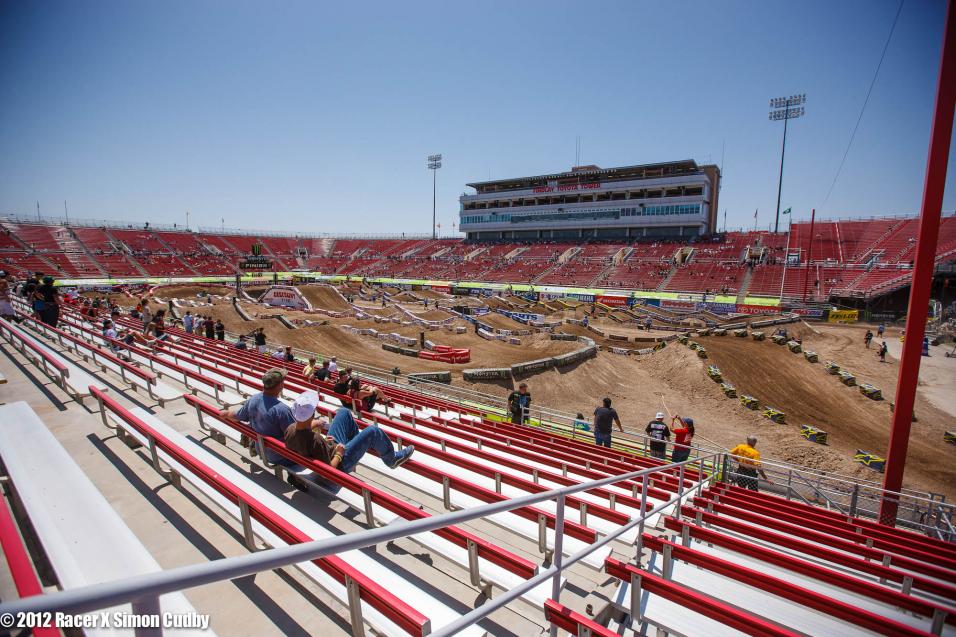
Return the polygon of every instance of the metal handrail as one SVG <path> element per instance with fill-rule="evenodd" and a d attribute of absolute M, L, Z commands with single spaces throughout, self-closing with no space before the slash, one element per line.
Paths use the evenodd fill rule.
<path fill-rule="evenodd" d="M 701 491 L 704 484 L 714 479 L 714 474 L 705 477 L 699 469 L 699 482 L 684 488 L 685 467 L 698 461 L 687 460 L 537 493 L 412 521 L 399 520 L 385 526 L 295 545 L 268 549 L 245 555 L 196 564 L 0 603 L 0 613 L 61 612 L 82 613 L 129 603 L 142 604 L 154 603 L 156 609 L 161 595 L 313 560 L 330 555 L 364 548 L 554 499 L 558 502 L 555 529 L 555 556 L 552 566 L 503 595 L 491 600 L 438 631 L 433 635 L 451 635 L 464 626 L 470 625 L 551 577 L 559 593 L 561 572 L 589 554 L 607 544 L 635 526 L 643 527 L 647 519 L 695 491 Z M 623 481 L 640 479 L 643 485 L 641 515 L 564 561 L 561 550 L 566 496 Z M 648 475 L 675 470 L 680 472 L 680 490 L 670 501 L 646 511 Z M 642 549 L 638 533 L 638 553 Z"/>

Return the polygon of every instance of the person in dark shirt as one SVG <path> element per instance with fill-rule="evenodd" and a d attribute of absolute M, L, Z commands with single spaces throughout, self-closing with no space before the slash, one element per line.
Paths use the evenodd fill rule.
<path fill-rule="evenodd" d="M 314 418 L 319 399 L 317 392 L 309 390 L 298 395 L 291 411 L 295 422 L 285 430 L 284 440 L 288 449 L 303 456 L 317 460 L 347 473 L 352 472 L 369 449 L 373 449 L 385 465 L 393 469 L 400 467 L 411 458 L 415 448 L 412 444 L 396 452 L 389 436 L 375 424 L 359 429 L 351 412 L 345 408 L 338 409 L 330 424 L 326 418 Z M 338 485 L 331 485 L 333 491 L 338 491 Z M 323 428 L 327 428 L 328 435 L 323 434 Z"/>
<path fill-rule="evenodd" d="M 521 424 L 525 423 L 529 418 L 529 413 L 531 401 L 531 395 L 528 391 L 528 387 L 525 382 L 520 383 L 517 391 L 513 391 L 508 397 L 507 401 L 511 422 Z"/>
<path fill-rule="evenodd" d="M 221 319 L 216 321 L 214 327 L 215 339 L 222 341 L 225 339 L 225 327 Z"/>
<path fill-rule="evenodd" d="M 624 430 L 618 414 L 611 406 L 612 402 L 610 398 L 605 397 L 603 400 L 603 406 L 594 410 L 594 431 L 595 443 L 600 446 L 611 448 L 612 430 L 612 424 L 616 422 L 619 430 L 622 434 Z"/>
<path fill-rule="evenodd" d="M 325 381 L 329 378 L 330 374 L 330 370 L 329 361 L 325 360 L 320 367 L 316 368 L 313 373 L 312 376 L 315 380 L 320 381 Z"/>
<path fill-rule="evenodd" d="M 291 346 L 286 346 L 284 353 L 284 360 L 287 362 L 295 362 L 295 356 Z"/>
<path fill-rule="evenodd" d="M 667 442 L 670 438 L 671 434 L 667 425 L 663 420 L 665 415 L 661 412 L 658 412 L 654 420 L 649 423 L 645 430 L 650 439 L 650 453 L 651 457 L 663 459 L 666 457 L 666 450 Z"/>
<path fill-rule="evenodd" d="M 266 337 L 264 333 L 264 329 L 260 327 L 253 331 L 252 336 L 253 336 L 256 347 L 259 354 L 266 354 Z"/>
<path fill-rule="evenodd" d="M 59 293 L 53 284 L 54 280 L 52 276 L 45 276 L 41 285 L 37 287 L 34 293 L 34 299 L 42 302 L 42 309 L 39 310 L 40 320 L 44 323 L 53 327 L 57 327 L 59 315 Z"/>
<path fill-rule="evenodd" d="M 215 336 L 215 324 L 211 317 L 207 316 L 205 319 L 203 326 L 204 330 L 204 336 L 208 339 L 213 339 Z"/>
<path fill-rule="evenodd" d="M 342 395 L 346 395 L 348 391 L 351 380 L 351 373 L 352 371 L 350 367 L 345 367 L 339 374 L 333 386 L 333 392 Z"/>
<path fill-rule="evenodd" d="M 371 411 L 379 401 L 386 406 L 392 402 L 379 388 L 369 385 L 362 385 L 358 377 L 352 377 L 349 386 L 348 395 L 352 400 L 353 409 L 359 407 L 364 411 Z"/>

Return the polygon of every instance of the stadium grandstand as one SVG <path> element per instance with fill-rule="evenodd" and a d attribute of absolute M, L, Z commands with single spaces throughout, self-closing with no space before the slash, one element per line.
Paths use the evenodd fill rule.
<path fill-rule="evenodd" d="M 339 238 L 243 231 L 188 230 L 111 222 L 41 222 L 10 218 L 0 219 L 0 263 L 18 277 L 38 270 L 68 280 L 157 278 L 230 277 L 243 272 L 242 263 L 258 244 L 275 272 L 404 280 L 531 285 L 541 289 L 552 287 L 611 290 L 641 296 L 665 293 L 730 297 L 742 304 L 747 297 L 811 302 L 869 300 L 908 287 L 915 251 L 917 225 L 913 216 L 816 221 L 811 234 L 810 222 L 794 222 L 787 233 L 739 231 L 677 239 L 632 238 L 625 240 L 587 237 L 573 241 L 537 238 L 521 240 Z M 940 265 L 956 261 L 956 217 L 947 212 L 942 221 L 935 259 Z"/>

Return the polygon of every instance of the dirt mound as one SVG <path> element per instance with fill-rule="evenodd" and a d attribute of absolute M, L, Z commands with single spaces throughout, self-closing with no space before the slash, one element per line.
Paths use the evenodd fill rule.
<path fill-rule="evenodd" d="M 497 329 L 508 330 L 526 330 L 530 327 L 496 312 L 491 312 L 478 317 L 480 321 Z"/>
<path fill-rule="evenodd" d="M 336 290 L 327 286 L 317 285 L 304 285 L 297 288 L 314 307 L 331 311 L 349 311 L 351 307 L 340 295 Z"/>
<path fill-rule="evenodd" d="M 421 298 L 420 298 L 415 294 L 405 291 L 399 292 L 401 293 L 391 295 L 391 301 L 410 302 L 414 303 L 417 302 L 421 302 Z"/>
<path fill-rule="evenodd" d="M 166 286 L 159 286 L 154 289 L 153 294 L 159 296 L 166 298 L 193 298 L 200 294 L 211 294 L 227 296 L 235 294 L 235 290 L 232 286 L 218 285 L 170 285 Z"/>

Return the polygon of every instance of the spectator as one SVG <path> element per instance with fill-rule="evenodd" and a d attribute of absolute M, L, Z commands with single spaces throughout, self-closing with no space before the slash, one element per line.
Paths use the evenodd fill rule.
<path fill-rule="evenodd" d="M 882 339 L 884 335 L 885 329 L 885 324 L 881 322 L 878 326 L 877 329 L 877 336 Z"/>
<path fill-rule="evenodd" d="M 329 367 L 330 373 L 336 373 L 338 370 L 337 359 L 334 355 L 330 360 Z"/>
<path fill-rule="evenodd" d="M 351 380 L 351 375 L 352 371 L 350 367 L 346 367 L 339 373 L 335 383 L 333 386 L 333 392 L 340 395 L 346 395 L 349 389 L 349 385 Z"/>
<path fill-rule="evenodd" d="M 672 425 L 679 424 L 671 430 L 675 437 L 671 460 L 674 463 L 682 462 L 688 459 L 690 452 L 690 446 L 692 442 L 695 431 L 694 420 L 689 417 L 683 418 L 679 416 L 675 416 L 672 420 Z"/>
<path fill-rule="evenodd" d="M 311 381 L 314 377 L 314 375 L 317 370 L 317 361 L 315 357 L 309 357 L 307 365 L 303 368 L 302 373 L 304 378 Z"/>
<path fill-rule="evenodd" d="M 929 342 L 928 337 L 924 336 L 922 344 L 922 356 L 926 357 L 930 357 L 929 348 Z"/>
<path fill-rule="evenodd" d="M 285 361 L 285 351 L 280 347 L 275 350 L 271 356 L 272 359 L 279 361 Z"/>
<path fill-rule="evenodd" d="M 215 323 L 211 317 L 207 315 L 204 320 L 203 326 L 204 330 L 204 336 L 208 339 L 215 339 Z"/>
<path fill-rule="evenodd" d="M 264 328 L 260 327 L 252 331 L 252 336 L 253 336 L 256 347 L 259 354 L 266 354 L 266 337 L 264 332 Z"/>
<path fill-rule="evenodd" d="M 886 363 L 886 356 L 888 352 L 888 347 L 886 341 L 884 340 L 881 345 L 878 351 L 878 355 L 881 363 Z"/>
<path fill-rule="evenodd" d="M 248 350 L 248 346 L 247 341 L 245 335 L 240 335 L 237 340 L 235 345 L 236 349 L 241 350 Z"/>
<path fill-rule="evenodd" d="M 141 307 L 140 318 L 142 322 L 143 326 L 143 330 L 145 334 L 146 327 L 152 319 L 153 316 L 147 301 L 141 302 Z"/>
<path fill-rule="evenodd" d="M 40 319 L 40 309 L 43 303 L 35 298 L 36 289 L 40 286 L 41 273 L 35 272 L 33 276 L 27 279 L 20 290 L 21 294 L 34 311 L 37 318 Z"/>
<path fill-rule="evenodd" d="M 155 341 L 162 341 L 166 340 L 168 336 L 166 332 L 164 319 L 165 315 L 165 310 L 158 310 L 156 314 L 146 326 L 144 330 L 144 335 L 148 337 L 152 336 Z"/>
<path fill-rule="evenodd" d="M 347 473 L 351 473 L 369 449 L 374 449 L 384 464 L 394 470 L 409 460 L 414 452 L 414 446 L 410 445 L 397 452 L 387 434 L 373 423 L 360 431 L 352 414 L 347 408 L 339 408 L 330 424 L 327 419 L 313 417 L 320 398 L 315 391 L 305 391 L 297 397 L 292 410 L 293 424 L 286 428 L 284 438 L 287 447 L 292 451 L 306 457 L 315 459 Z M 328 437 L 322 433 L 323 426 L 328 428 Z M 332 491 L 338 491 L 338 485 L 332 485 Z"/>
<path fill-rule="evenodd" d="M 865 346 L 868 350 L 869 348 L 873 338 L 873 334 L 871 330 L 867 329 L 866 334 L 865 332 L 864 339 Z"/>
<path fill-rule="evenodd" d="M 730 454 L 738 461 L 737 482 L 741 488 L 758 491 L 758 475 L 770 484 L 774 484 L 766 475 L 760 465 L 760 453 L 756 450 L 757 438 L 751 435 L 747 437 L 746 443 L 738 445 L 730 450 Z"/>
<path fill-rule="evenodd" d="M 188 310 L 182 319 L 184 331 L 189 334 L 193 333 L 194 324 L 195 318 Z"/>
<path fill-rule="evenodd" d="M 214 326 L 215 339 L 221 341 L 225 340 L 225 327 L 221 319 L 218 319 Z"/>
<path fill-rule="evenodd" d="M 313 375 L 314 379 L 318 381 L 325 381 L 329 379 L 330 375 L 330 365 L 329 361 L 323 361 L 322 366 L 314 370 Z"/>
<path fill-rule="evenodd" d="M 194 318 L 193 330 L 193 334 L 202 336 L 203 331 L 203 327 L 204 320 L 202 315 L 197 314 Z"/>
<path fill-rule="evenodd" d="M 651 457 L 662 459 L 666 459 L 666 450 L 667 442 L 670 438 L 670 431 L 664 420 L 664 414 L 658 411 L 654 419 L 648 424 L 645 431 L 651 440 L 649 444 Z"/>
<path fill-rule="evenodd" d="M 241 406 L 222 409 L 219 413 L 222 418 L 231 418 L 248 423 L 257 433 L 280 441 L 284 440 L 287 427 L 295 422 L 292 409 L 278 398 L 284 389 L 286 370 L 273 368 L 263 374 L 262 379 L 263 391 L 249 397 Z M 293 462 L 266 448 L 265 455 L 268 462 L 288 467 L 295 466 Z"/>
<path fill-rule="evenodd" d="M 295 356 L 291 346 L 285 346 L 284 359 L 287 362 L 295 362 Z"/>
<path fill-rule="evenodd" d="M 518 390 L 511 393 L 507 399 L 508 408 L 510 413 L 510 419 L 512 423 L 522 424 L 528 421 L 531 401 L 531 397 L 526 383 L 523 382 L 518 385 Z"/>
<path fill-rule="evenodd" d="M 54 280 L 52 276 L 44 276 L 41 285 L 37 287 L 33 297 L 40 302 L 42 308 L 39 312 L 41 321 L 46 324 L 52 327 L 57 327 L 59 316 L 59 293 L 53 284 Z"/>
<path fill-rule="evenodd" d="M 573 423 L 573 429 L 587 432 L 591 430 L 590 424 L 585 418 L 582 412 L 577 413 L 575 421 Z"/>
<path fill-rule="evenodd" d="M 0 317 L 7 319 L 11 319 L 19 322 L 10 300 L 10 286 L 12 282 L 12 277 L 5 272 L 0 272 Z"/>
<path fill-rule="evenodd" d="M 349 383 L 348 395 L 352 400 L 353 409 L 356 407 L 357 403 L 361 403 L 361 409 L 365 411 L 371 411 L 378 402 L 387 406 L 392 402 L 379 388 L 368 385 L 362 385 L 357 377 L 352 377 Z"/>
<path fill-rule="evenodd" d="M 597 445 L 611 448 L 612 432 L 612 423 L 616 422 L 619 430 L 622 434 L 624 430 L 618 414 L 611 406 L 612 402 L 610 398 L 606 397 L 603 400 L 603 406 L 595 409 L 594 414 L 594 438 Z"/>

